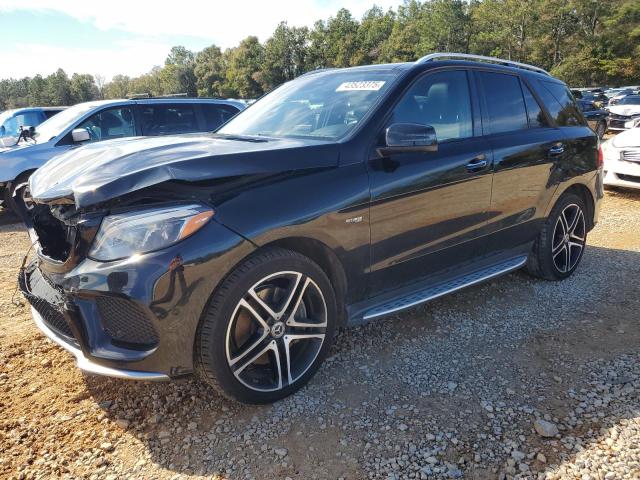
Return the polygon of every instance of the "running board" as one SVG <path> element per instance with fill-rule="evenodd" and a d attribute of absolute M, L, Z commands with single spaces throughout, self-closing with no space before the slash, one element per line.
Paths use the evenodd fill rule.
<path fill-rule="evenodd" d="M 366 311 L 362 317 L 364 321 L 391 314 L 426 302 L 464 288 L 501 275 L 520 268 L 525 265 L 527 259 L 526 255 L 502 262 L 498 264 L 474 272 L 430 287 L 393 300 L 385 304 L 378 306 Z"/>

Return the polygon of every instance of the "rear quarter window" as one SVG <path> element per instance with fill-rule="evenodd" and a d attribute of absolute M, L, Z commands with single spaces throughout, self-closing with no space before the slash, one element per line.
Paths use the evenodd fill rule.
<path fill-rule="evenodd" d="M 554 82 L 539 80 L 537 91 L 552 117 L 558 126 L 571 126 L 586 125 L 586 122 L 569 90 L 565 85 Z"/>

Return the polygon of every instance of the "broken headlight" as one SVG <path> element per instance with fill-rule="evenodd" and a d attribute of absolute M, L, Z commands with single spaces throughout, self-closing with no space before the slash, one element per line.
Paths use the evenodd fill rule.
<path fill-rule="evenodd" d="M 136 254 L 140 254 L 162 249 L 174 244 L 196 232 L 206 224 L 214 214 L 212 209 L 196 204 L 157 208 L 153 208 L 118 214 L 110 215 L 104 218 L 88 255 L 93 259 L 101 261 L 108 261 L 131 257 Z"/>

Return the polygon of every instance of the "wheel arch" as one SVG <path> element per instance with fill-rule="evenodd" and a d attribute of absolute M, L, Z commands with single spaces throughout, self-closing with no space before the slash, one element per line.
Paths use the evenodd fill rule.
<path fill-rule="evenodd" d="M 18 184 L 22 183 L 24 180 L 29 178 L 38 168 L 32 168 L 21 171 L 14 179 L 9 181 L 5 184 L 4 199 L 8 206 L 12 206 L 12 194 L 14 187 Z"/>
<path fill-rule="evenodd" d="M 577 195 L 582 198 L 587 209 L 587 229 L 590 231 L 595 225 L 594 219 L 595 211 L 595 200 L 594 195 L 587 185 L 580 183 L 575 183 L 568 186 L 562 190 L 558 190 L 548 208 L 545 216 L 548 216 L 553 208 L 555 206 L 562 196 L 568 193 L 572 193 Z"/>
<path fill-rule="evenodd" d="M 272 241 L 258 248 L 255 253 L 271 248 L 277 247 L 297 252 L 305 256 L 314 262 L 322 269 L 329 279 L 335 291 L 336 298 L 339 316 L 337 325 L 342 326 L 346 325 L 346 308 L 345 301 L 347 290 L 347 277 L 343 266 L 337 255 L 325 244 L 319 240 L 307 237 L 287 237 Z"/>

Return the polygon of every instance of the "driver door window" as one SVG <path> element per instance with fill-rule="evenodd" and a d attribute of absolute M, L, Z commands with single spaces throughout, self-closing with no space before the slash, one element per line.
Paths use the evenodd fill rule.
<path fill-rule="evenodd" d="M 438 142 L 451 139 L 469 138 L 473 136 L 471 101 L 470 100 L 466 71 L 446 71 L 428 75 L 414 83 L 394 109 L 391 123 L 414 123 L 433 126 L 436 132 Z"/>
<path fill-rule="evenodd" d="M 89 132 L 90 138 L 89 142 L 93 142 L 111 139 L 135 136 L 135 130 L 133 114 L 131 107 L 123 107 L 105 110 L 93 115 L 76 127 L 85 129 Z"/>

